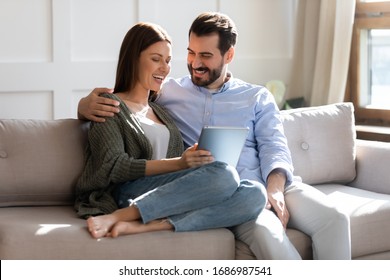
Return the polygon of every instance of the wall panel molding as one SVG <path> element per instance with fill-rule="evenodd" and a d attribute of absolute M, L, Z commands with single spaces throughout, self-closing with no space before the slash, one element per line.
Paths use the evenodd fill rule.
<path fill-rule="evenodd" d="M 188 74 L 186 63 L 188 40 L 188 30 L 195 17 L 200 13 L 206 11 L 218 11 L 229 14 L 235 21 L 238 27 L 239 35 L 235 58 L 229 67 L 234 76 L 250 82 L 264 84 L 270 79 L 282 79 L 288 84 L 291 70 L 293 30 L 296 0 L 200 0 L 194 1 L 172 0 L 32 0 L 0 0 L 0 33 L 3 39 L 0 48 L 0 118 L 77 118 L 77 101 L 96 87 L 114 87 L 117 58 L 121 42 L 129 28 L 138 21 L 154 22 L 164 27 L 173 38 L 173 55 L 171 76 L 178 77 Z M 24 110 L 15 111 L 7 109 L 20 102 Z"/>
<path fill-rule="evenodd" d="M 0 32 L 1 36 L 0 53 L 0 63 L 40 62 L 48 62 L 52 61 L 52 42 L 51 15 L 51 0 L 37 0 L 33 1 L 27 0 L 0 0 Z"/>
<path fill-rule="evenodd" d="M 0 102 L 0 119 L 6 119 L 10 118 L 15 119 L 21 119 L 26 118 L 26 112 L 28 112 L 28 118 L 35 119 L 53 119 L 53 111 L 51 106 L 53 99 L 53 92 L 49 91 L 30 91 L 26 92 L 20 91 L 13 92 L 0 92 L 0 100 L 3 102 Z"/>

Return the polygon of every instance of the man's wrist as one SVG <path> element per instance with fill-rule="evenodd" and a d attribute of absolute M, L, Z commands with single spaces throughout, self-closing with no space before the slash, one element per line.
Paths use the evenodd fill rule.
<path fill-rule="evenodd" d="M 286 171 L 284 169 L 280 168 L 274 168 L 269 174 L 267 178 L 267 188 L 268 190 L 268 186 L 271 185 L 272 185 L 274 190 L 275 186 L 277 190 L 278 189 L 283 192 L 286 185 L 287 181 Z"/>
<path fill-rule="evenodd" d="M 282 176 L 286 179 L 287 179 L 287 173 L 284 169 L 280 168 L 276 168 L 272 170 L 269 175 L 273 174 L 277 175 Z"/>

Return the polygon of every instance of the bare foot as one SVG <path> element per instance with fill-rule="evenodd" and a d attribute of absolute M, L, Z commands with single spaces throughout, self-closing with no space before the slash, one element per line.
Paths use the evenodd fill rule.
<path fill-rule="evenodd" d="M 107 235 L 111 230 L 114 225 L 117 221 L 117 220 L 114 215 L 108 214 L 109 215 L 105 215 L 94 217 L 90 217 L 87 219 L 87 223 L 88 229 L 92 237 L 96 238 L 96 239 L 107 236 Z"/>
<path fill-rule="evenodd" d="M 165 230 L 169 230 L 173 229 L 173 226 L 166 220 L 159 220 L 155 221 L 152 221 L 146 224 L 144 224 L 140 221 L 127 221 L 129 222 L 121 221 L 117 222 L 113 227 L 108 236 L 115 237 L 122 235 L 141 233 L 155 231 Z"/>

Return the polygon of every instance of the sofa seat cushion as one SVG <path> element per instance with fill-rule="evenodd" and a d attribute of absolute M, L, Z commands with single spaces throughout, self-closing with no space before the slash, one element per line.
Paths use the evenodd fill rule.
<path fill-rule="evenodd" d="M 337 206 L 350 216 L 351 228 L 352 250 L 352 258 L 360 258 L 363 256 L 381 252 L 385 252 L 390 250 L 390 195 L 377 193 L 342 185 L 334 185 L 328 184 L 316 186 L 317 189 L 328 195 Z"/>
<path fill-rule="evenodd" d="M 0 259 L 4 260 L 9 259 L 141 259 L 235 259 L 235 246 L 233 233 L 226 229 L 218 229 L 194 232 L 175 233 L 170 231 L 156 232 L 123 236 L 116 238 L 104 238 L 97 240 L 90 236 L 86 228 L 86 221 L 78 218 L 71 206 L 51 206 L 49 207 L 12 207 L 0 209 Z"/>
<path fill-rule="evenodd" d="M 288 144 L 291 152 L 294 169 L 294 174 L 301 177 L 303 181 L 308 184 L 339 183 L 351 182 L 355 177 L 356 173 L 355 163 L 356 159 L 356 145 L 355 141 L 356 135 L 352 103 L 338 103 L 330 105 L 294 109 L 281 111 L 281 115 Z"/>

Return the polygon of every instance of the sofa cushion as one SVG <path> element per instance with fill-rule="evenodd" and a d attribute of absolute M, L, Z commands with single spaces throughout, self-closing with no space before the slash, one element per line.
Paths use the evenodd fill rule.
<path fill-rule="evenodd" d="M 84 161 L 83 155 L 86 138 L 88 123 L 73 119 L 64 119 L 55 121 L 39 120 L 0 120 L 0 176 L 1 180 L 0 195 L 0 207 L 8 206 L 73 204 L 74 185 L 82 170 Z"/>
<path fill-rule="evenodd" d="M 352 258 L 361 258 L 365 256 L 382 252 L 390 251 L 390 195 L 377 193 L 342 185 L 327 184 L 315 187 L 329 196 L 338 208 L 350 215 L 352 250 Z"/>
<path fill-rule="evenodd" d="M 0 212 L 0 260 L 19 259 L 99 259 L 103 260 L 112 259 L 128 260 L 133 259 L 143 260 L 150 259 L 235 259 L 235 246 L 233 233 L 226 229 L 216 229 L 192 232 L 179 232 L 163 231 L 123 236 L 116 238 L 104 238 L 96 240 L 90 236 L 86 227 L 86 221 L 77 217 L 72 206 L 53 206 L 49 207 L 18 207 L 2 208 Z"/>
<path fill-rule="evenodd" d="M 338 103 L 336 104 L 303 108 L 281 111 L 281 115 L 284 127 L 292 157 L 294 168 L 294 174 L 301 177 L 304 182 L 308 184 L 318 184 L 330 182 L 350 182 L 356 177 L 356 169 L 355 164 L 356 158 L 355 145 L 356 133 L 354 125 L 354 120 L 353 107 L 352 103 Z"/>
<path fill-rule="evenodd" d="M 389 170 L 390 162 L 390 142 L 385 142 L 364 140 L 358 139 L 356 142 L 357 175 L 354 181 L 347 185 L 349 185 L 358 188 L 380 193 L 390 194 L 390 174 Z"/>

